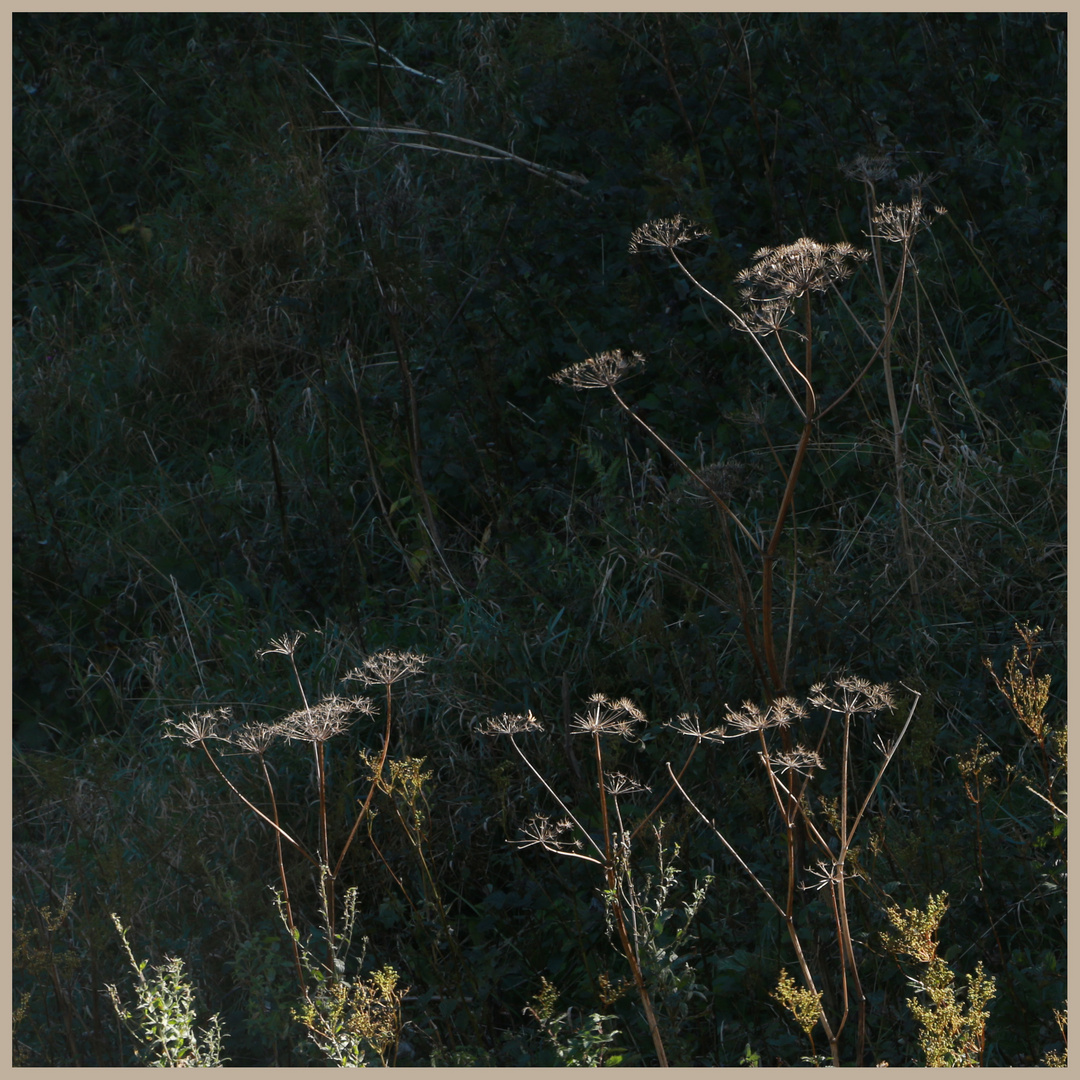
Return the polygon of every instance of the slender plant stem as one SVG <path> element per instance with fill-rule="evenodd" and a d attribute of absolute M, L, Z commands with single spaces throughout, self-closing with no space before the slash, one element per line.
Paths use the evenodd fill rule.
<path fill-rule="evenodd" d="M 793 917 L 778 903 L 769 890 L 757 877 L 713 822 L 697 806 L 676 778 L 669 762 L 665 766 L 690 806 L 714 833 L 780 915 L 784 922 L 795 951 L 805 985 L 814 995 L 818 993 L 801 945 Z M 819 1018 L 830 1044 L 834 1066 L 839 1066 L 839 1056 L 836 1038 L 822 1006 L 819 1005 Z"/>
<path fill-rule="evenodd" d="M 333 871 L 335 877 L 339 872 L 345 857 L 352 843 L 361 822 L 367 813 L 383 770 L 388 754 L 390 740 L 392 719 L 391 712 L 391 697 L 390 684 L 387 684 L 386 721 L 381 756 L 366 797 L 361 809 L 340 854 Z"/>
<path fill-rule="evenodd" d="M 259 760 L 269 794 L 274 823 L 277 828 L 275 835 L 276 852 L 280 879 L 282 884 L 283 904 L 298 982 L 305 999 L 309 996 L 300 958 L 297 940 L 297 934 L 292 911 L 286 872 L 284 866 L 279 817 L 274 789 L 264 754 L 258 754 Z"/>
<path fill-rule="evenodd" d="M 563 811 L 593 847 L 601 858 L 605 858 L 605 853 L 576 817 L 566 806 L 540 773 L 535 768 L 517 744 L 515 738 L 510 734 L 510 742 L 527 767 L 555 800 Z"/>
<path fill-rule="evenodd" d="M 236 787 L 222 771 L 203 740 L 198 740 L 215 770 L 226 784 L 249 809 L 273 828 L 276 833 L 292 844 L 303 857 L 314 866 L 318 867 L 318 861 L 308 853 L 304 847 L 291 836 L 273 820 L 251 803 Z"/>

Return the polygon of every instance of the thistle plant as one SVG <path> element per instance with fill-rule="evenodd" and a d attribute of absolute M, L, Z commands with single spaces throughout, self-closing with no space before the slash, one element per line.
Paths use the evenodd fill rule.
<path fill-rule="evenodd" d="M 331 983 L 339 979 L 345 966 L 340 947 L 347 937 L 337 932 L 335 888 L 347 855 L 361 825 L 369 813 L 373 796 L 381 781 L 389 752 L 393 723 L 391 687 L 399 681 L 424 669 L 428 658 L 418 654 L 388 650 L 365 658 L 359 666 L 345 675 L 344 680 L 385 687 L 385 724 L 382 743 L 367 794 L 335 859 L 332 855 L 327 803 L 326 743 L 349 730 L 358 719 L 376 716 L 376 703 L 371 698 L 330 695 L 311 704 L 296 665 L 295 654 L 303 634 L 292 634 L 273 641 L 259 655 L 279 654 L 288 658 L 303 705 L 276 723 L 232 724 L 229 709 L 188 712 L 182 720 L 165 719 L 165 737 L 182 739 L 187 746 L 201 747 L 216 773 L 243 804 L 273 831 L 283 919 L 289 932 L 298 984 L 306 1000 L 310 997 L 283 853 L 283 841 L 315 870 L 326 945 L 324 969 Z M 314 844 L 305 843 L 281 824 L 271 771 L 265 756 L 272 746 L 280 740 L 310 744 L 313 756 L 318 800 L 318 834 Z M 236 747 L 236 751 L 255 759 L 266 790 L 266 809 L 261 809 L 224 772 L 210 744 Z"/>
<path fill-rule="evenodd" d="M 747 701 L 740 710 L 728 710 L 723 727 L 706 730 L 683 720 L 670 726 L 699 742 L 719 743 L 743 737 L 754 739 L 783 832 L 786 856 L 786 878 L 782 890 L 766 885 L 749 867 L 714 821 L 694 801 L 669 765 L 672 781 L 702 821 L 706 823 L 782 919 L 795 952 L 804 988 L 791 987 L 785 972 L 775 993 L 809 1037 L 811 1004 L 817 1003 L 813 1014 L 825 1033 L 833 1065 L 840 1066 L 840 1039 L 854 1004 L 857 1018 L 856 1066 L 862 1064 L 866 1041 L 867 1006 L 849 914 L 849 880 L 863 873 L 856 866 L 858 830 L 914 715 L 919 696 L 917 692 L 905 723 L 894 739 L 876 741 L 883 760 L 860 798 L 856 790 L 857 772 L 853 746 L 855 722 L 895 708 L 890 687 L 843 675 L 831 683 L 813 685 L 805 703 L 785 695 L 764 708 Z M 816 978 L 796 920 L 796 895 L 809 889 L 823 894 L 832 918 L 838 960 L 837 1002 L 826 1002 L 821 978 Z M 814 777 L 825 768 L 825 745 L 834 717 L 839 720 L 838 796 L 812 798 Z M 775 746 L 775 733 L 789 732 L 796 721 L 807 718 L 810 707 L 825 712 L 825 723 L 815 746 Z M 804 836 L 816 859 L 809 886 L 797 890 L 804 853 L 796 838 Z"/>
<path fill-rule="evenodd" d="M 546 790 L 564 816 L 556 820 L 539 814 L 523 825 L 519 848 L 539 847 L 546 851 L 594 864 L 601 874 L 603 895 L 609 919 L 609 927 L 627 961 L 644 1013 L 660 1066 L 667 1067 L 668 1058 L 652 998 L 643 973 L 642 936 L 636 923 L 644 908 L 633 886 L 631 859 L 633 842 L 674 789 L 674 785 L 632 829 L 623 818 L 623 799 L 648 792 L 648 788 L 626 774 L 604 769 L 603 740 L 615 736 L 632 742 L 646 719 L 641 709 L 629 698 L 611 699 L 602 694 L 592 694 L 582 712 L 574 716 L 569 732 L 592 738 L 600 832 L 597 838 L 576 816 L 524 753 L 515 737 L 544 730 L 534 714 L 504 714 L 489 719 L 482 729 L 486 735 L 507 737 L 519 757 Z"/>

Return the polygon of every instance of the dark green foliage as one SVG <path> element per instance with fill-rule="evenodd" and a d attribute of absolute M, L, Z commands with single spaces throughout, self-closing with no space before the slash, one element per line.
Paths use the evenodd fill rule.
<path fill-rule="evenodd" d="M 402 691 L 390 757 L 426 759 L 424 823 L 410 834 L 380 791 L 369 844 L 351 850 L 342 885 L 358 885 L 365 977 L 391 963 L 409 988 L 400 1063 L 544 1064 L 611 1052 L 625 1065 L 655 1064 L 649 1031 L 609 938 L 590 868 L 506 844 L 529 816 L 558 811 L 536 779 L 476 729 L 485 716 L 531 709 L 548 730 L 529 750 L 585 822 L 598 815 L 585 744 L 563 733 L 590 693 L 634 697 L 653 723 L 610 761 L 662 791 L 688 749 L 661 721 L 693 708 L 709 726 L 761 692 L 742 631 L 729 555 L 715 508 L 605 392 L 574 393 L 549 376 L 602 350 L 640 350 L 648 364 L 619 386 L 629 405 L 695 469 L 719 466 L 732 504 L 752 531 L 772 528 L 801 419 L 752 344 L 663 257 L 627 251 L 636 226 L 681 212 L 708 231 L 685 255 L 697 280 L 737 307 L 736 277 L 758 250 L 807 237 L 868 247 L 866 191 L 842 171 L 859 154 L 888 154 L 897 174 L 876 182 L 877 202 L 905 202 L 913 175 L 948 212 L 918 237 L 893 340 L 892 374 L 903 420 L 904 486 L 920 591 L 908 582 L 882 363 L 815 430 L 776 562 L 776 633 L 794 629 L 787 683 L 796 695 L 841 670 L 895 685 L 900 713 L 922 692 L 911 727 L 857 842 L 864 877 L 848 883 L 876 1060 L 919 1064 L 904 972 L 879 944 L 888 908 L 913 909 L 948 891 L 940 954 L 954 971 L 994 977 L 985 1065 L 1035 1064 L 1063 1044 L 1054 1018 L 1065 999 L 1065 849 L 1063 743 L 1036 738 L 982 665 L 1003 677 L 1019 624 L 1040 625 L 1048 731 L 1063 729 L 1065 682 L 1065 16 L 1060 14 L 17 14 L 13 20 L 13 278 L 15 889 L 17 1060 L 29 1065 L 128 1065 L 102 988 L 127 976 L 110 913 L 118 912 L 137 956 L 183 956 L 201 1021 L 220 1013 L 231 1065 L 319 1064 L 297 1023 L 292 953 L 273 906 L 273 841 L 193 750 L 160 740 L 160 721 L 193 708 L 232 705 L 238 720 L 275 720 L 298 704 L 287 670 L 254 656 L 286 631 L 309 633 L 296 661 L 310 693 L 328 695 L 361 657 L 389 647 L 433 656 L 431 683 Z M 809 1044 L 770 994 L 794 960 L 782 925 L 713 836 L 674 797 L 665 804 L 665 845 L 680 845 L 675 911 L 707 872 L 717 875 L 680 950 L 687 967 L 654 973 L 676 1065 L 798 1064 Z M 701 748 L 683 778 L 756 874 L 782 866 L 772 802 L 753 753 L 739 743 Z M 871 355 L 856 323 L 881 328 L 874 267 L 866 265 L 815 311 L 814 382 L 824 401 L 840 394 Z M 328 815 L 338 848 L 370 781 L 360 755 L 380 750 L 377 723 L 327 743 Z M 314 828 L 310 755 L 288 745 L 274 761 L 284 817 Z M 832 965 L 825 899 L 809 900 L 800 934 Z M 297 859 L 293 907 L 317 936 L 318 888 Z M 867 726 L 852 755 L 871 777 L 879 759 Z M 681 922 L 659 919 L 658 948 L 669 947 Z M 227 760 L 230 778 L 258 780 L 242 759 Z M 642 872 L 658 875 L 662 853 L 644 847 Z"/>

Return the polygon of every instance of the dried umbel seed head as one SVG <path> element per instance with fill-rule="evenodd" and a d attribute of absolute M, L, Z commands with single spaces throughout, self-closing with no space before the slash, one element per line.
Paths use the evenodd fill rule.
<path fill-rule="evenodd" d="M 672 218 L 654 220 L 638 227 L 632 234 L 628 252 L 633 253 L 651 249 L 670 251 L 688 242 L 708 235 L 708 231 L 696 223 L 679 214 Z"/>
<path fill-rule="evenodd" d="M 785 296 L 762 300 L 757 297 L 752 289 L 744 289 L 739 292 L 745 304 L 742 319 L 732 320 L 730 324 L 734 329 L 764 337 L 779 332 L 787 323 L 792 311 L 792 303 L 790 298 Z"/>
<path fill-rule="evenodd" d="M 613 700 L 601 694 L 594 694 L 589 698 L 588 705 L 583 714 L 576 714 L 570 726 L 571 733 L 590 734 L 616 734 L 628 739 L 634 738 L 634 726 L 647 722 L 645 715 L 639 707 L 628 698 Z"/>
<path fill-rule="evenodd" d="M 701 478 L 714 493 L 726 501 L 730 501 L 735 493 L 745 481 L 747 472 L 746 466 L 740 462 L 713 462 L 706 466 L 700 473 Z"/>
<path fill-rule="evenodd" d="M 620 350 L 602 352 L 596 356 L 568 366 L 550 377 L 558 383 L 571 385 L 576 389 L 586 389 L 612 387 L 630 371 L 644 365 L 645 360 L 642 354 L 636 351 L 628 354 Z"/>
<path fill-rule="evenodd" d="M 378 685 L 389 686 L 410 675 L 421 672 L 430 660 L 427 656 L 407 651 L 385 650 L 364 659 L 359 667 L 346 674 L 343 679 L 357 681 L 367 686 Z"/>
<path fill-rule="evenodd" d="M 853 676 L 841 676 L 834 679 L 831 689 L 821 682 L 811 687 L 808 700 L 813 705 L 831 712 L 845 714 L 872 713 L 895 708 L 891 688 L 888 684 L 871 684 L 867 680 Z"/>
<path fill-rule="evenodd" d="M 938 172 L 926 173 L 920 171 L 909 176 L 900 181 L 900 189 L 914 197 L 921 197 L 925 189 L 942 177 L 942 173 Z"/>
<path fill-rule="evenodd" d="M 772 728 L 786 728 L 797 718 L 803 718 L 808 715 L 804 706 L 792 697 L 780 697 L 763 710 L 752 702 L 745 702 L 741 710 L 736 711 L 729 708 L 726 718 L 739 734 L 744 734 L 762 731 Z"/>
<path fill-rule="evenodd" d="M 511 714 L 505 713 L 495 717 L 490 717 L 480 729 L 482 733 L 490 736 L 505 735 L 513 735 L 535 731 L 543 731 L 543 726 L 530 710 L 524 714 Z"/>
<path fill-rule="evenodd" d="M 262 723 L 255 721 L 246 724 L 229 733 L 227 741 L 239 748 L 242 752 L 259 756 L 263 755 L 276 740 L 284 736 L 279 724 Z"/>
<path fill-rule="evenodd" d="M 612 794 L 618 796 L 650 792 L 651 788 L 631 777 L 618 771 L 613 771 L 604 775 L 606 788 Z"/>
<path fill-rule="evenodd" d="M 672 720 L 666 722 L 666 726 L 682 734 L 707 741 L 719 742 L 725 738 L 725 729 L 721 727 L 702 729 L 699 716 L 695 713 L 683 712 Z"/>
<path fill-rule="evenodd" d="M 227 708 L 219 708 L 201 712 L 197 711 L 186 713 L 184 719 L 179 721 L 169 718 L 164 721 L 165 729 L 164 738 L 181 738 L 187 746 L 194 746 L 211 739 L 225 740 L 224 731 L 231 719 L 231 710 Z"/>
<path fill-rule="evenodd" d="M 286 634 L 279 639 L 271 639 L 269 646 L 256 654 L 260 659 L 268 654 L 277 653 L 292 657 L 295 653 L 297 647 L 304 635 L 298 632 L 290 635 Z"/>
<path fill-rule="evenodd" d="M 807 776 L 815 769 L 824 769 L 824 764 L 821 758 L 815 751 L 799 746 L 789 751 L 776 754 L 771 757 L 771 761 L 774 768 L 792 771 Z"/>
<path fill-rule="evenodd" d="M 744 298 L 756 302 L 773 302 L 800 297 L 812 292 L 822 292 L 850 276 L 856 263 L 867 260 L 870 254 L 847 243 L 823 244 L 802 236 L 792 244 L 760 249 L 754 254 L 752 264 L 737 275 L 736 282 L 747 287 Z"/>
<path fill-rule="evenodd" d="M 841 170 L 846 177 L 866 183 L 874 183 L 879 181 L 897 179 L 897 170 L 895 164 L 888 155 L 870 155 L 860 154 L 848 162 L 842 163 Z"/>
<path fill-rule="evenodd" d="M 568 839 L 574 828 L 569 820 L 562 820 L 554 823 L 544 816 L 536 816 L 523 825 L 521 831 L 524 839 L 515 842 L 522 848 L 539 845 L 550 850 L 575 850 L 581 847 L 581 841 Z"/>
<path fill-rule="evenodd" d="M 944 215 L 947 211 L 944 207 L 938 206 L 928 209 L 920 195 L 915 195 L 908 204 L 900 205 L 889 203 L 883 204 L 874 212 L 872 219 L 877 235 L 888 241 L 900 243 L 909 243 L 918 232 L 930 226 L 937 217 Z"/>
<path fill-rule="evenodd" d="M 276 725 L 282 736 L 291 741 L 302 741 L 320 743 L 346 731 L 359 715 L 371 716 L 375 713 L 374 703 L 369 698 L 343 698 L 333 695 L 308 708 L 298 710 L 288 715 Z"/>
<path fill-rule="evenodd" d="M 842 868 L 834 864 L 829 864 L 823 861 L 818 861 L 813 868 L 807 868 L 811 878 L 816 879 L 803 886 L 808 889 L 820 890 L 826 887 L 831 887 L 842 884 L 846 876 Z"/>

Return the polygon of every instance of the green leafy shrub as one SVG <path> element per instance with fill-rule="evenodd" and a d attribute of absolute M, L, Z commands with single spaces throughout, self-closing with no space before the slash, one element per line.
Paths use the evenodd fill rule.
<path fill-rule="evenodd" d="M 109 984 L 106 989 L 120 1020 L 139 1044 L 134 1051 L 139 1063 L 160 1067 L 219 1067 L 228 1060 L 221 1057 L 222 1035 L 220 1021 L 216 1015 L 211 1017 L 207 1028 L 200 1032 L 195 1028 L 194 992 L 185 975 L 183 959 L 169 958 L 148 977 L 146 973 L 147 961 L 136 961 L 128 943 L 126 932 L 118 917 L 114 915 L 113 919 L 136 977 L 134 1013 L 124 1004 L 116 987 Z"/>

